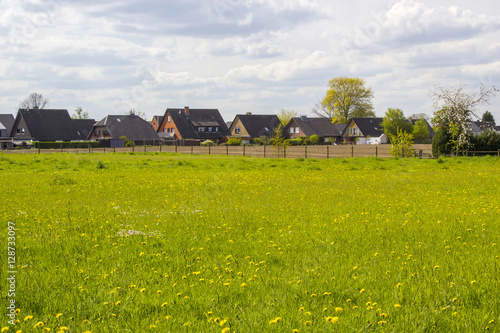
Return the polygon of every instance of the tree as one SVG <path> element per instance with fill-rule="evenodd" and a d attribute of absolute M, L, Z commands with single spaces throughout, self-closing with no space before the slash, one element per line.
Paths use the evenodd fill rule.
<path fill-rule="evenodd" d="M 390 150 L 391 154 L 395 157 L 410 157 L 414 154 L 413 146 L 414 140 L 412 134 L 404 131 L 398 128 L 396 130 L 396 135 L 390 133 L 388 135 L 392 145 Z"/>
<path fill-rule="evenodd" d="M 139 117 L 145 120 L 146 120 L 146 116 L 147 117 L 145 113 L 141 111 L 138 111 L 134 109 L 131 109 L 127 112 L 124 113 L 127 115 L 134 115 Z"/>
<path fill-rule="evenodd" d="M 273 130 L 273 135 L 270 141 L 270 144 L 274 146 L 280 146 L 284 145 L 285 141 L 285 139 L 283 135 L 283 126 L 284 125 L 280 124 Z"/>
<path fill-rule="evenodd" d="M 482 122 L 489 122 L 494 124 L 492 125 L 496 125 L 496 123 L 493 115 L 489 111 L 485 111 L 482 117 Z"/>
<path fill-rule="evenodd" d="M 429 139 L 429 132 L 428 125 L 427 121 L 423 118 L 422 118 L 417 121 L 413 127 L 413 131 L 412 133 L 416 143 L 423 143 L 424 141 Z"/>
<path fill-rule="evenodd" d="M 405 117 L 403 112 L 401 109 L 393 108 L 389 108 L 386 112 L 381 125 L 384 129 L 384 132 L 389 139 L 391 136 L 397 136 L 398 129 L 404 132 L 408 133 L 412 133 L 413 129 L 412 123 L 408 121 Z"/>
<path fill-rule="evenodd" d="M 277 115 L 280 121 L 283 126 L 286 126 L 291 119 L 298 116 L 297 111 L 293 110 L 289 110 L 282 108 L 278 114 Z"/>
<path fill-rule="evenodd" d="M 85 111 L 81 108 L 83 107 L 78 107 L 75 111 L 71 117 L 73 119 L 90 119 L 88 112 Z"/>
<path fill-rule="evenodd" d="M 447 125 L 447 128 L 450 132 L 448 136 L 452 138 L 453 143 L 452 148 L 455 152 L 464 151 L 470 148 L 471 133 L 469 125 L 474 118 L 479 119 L 476 113 L 477 107 L 482 104 L 488 104 L 490 97 L 495 95 L 496 89 L 494 86 L 486 90 L 482 84 L 478 90 L 470 93 L 465 92 L 465 85 L 461 85 L 456 89 L 446 89 L 442 87 L 437 87 L 432 93 L 434 100 L 434 107 L 436 111 L 434 113 L 433 123 L 442 125 Z"/>
<path fill-rule="evenodd" d="M 19 104 L 19 109 L 23 109 L 27 110 L 32 109 L 43 109 L 48 105 L 49 101 L 47 98 L 46 98 L 41 94 L 34 92 L 27 97 Z"/>
<path fill-rule="evenodd" d="M 450 153 L 452 149 L 452 138 L 447 124 L 444 124 L 438 128 L 432 142 L 432 152 L 434 156 L 437 156 Z"/>
<path fill-rule="evenodd" d="M 321 116 L 330 118 L 333 123 L 347 123 L 351 118 L 358 117 L 375 117 L 372 103 L 373 93 L 371 88 L 365 88 L 365 81 L 359 78 L 339 77 L 329 81 L 326 95 L 318 106 L 314 107 L 313 112 Z"/>

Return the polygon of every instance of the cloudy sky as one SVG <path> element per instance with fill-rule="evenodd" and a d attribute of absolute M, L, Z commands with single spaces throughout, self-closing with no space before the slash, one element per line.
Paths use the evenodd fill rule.
<path fill-rule="evenodd" d="M 383 116 L 388 107 L 402 108 L 407 116 L 417 113 L 433 114 L 433 100 L 428 94 L 436 85 L 450 88 L 465 84 L 471 89 L 477 89 L 482 82 L 487 87 L 494 85 L 500 88 L 500 8 L 496 0 L 460 0 L 342 1 L 320 0 L 126 0 L 116 1 L 76 0 L 0 0 L 0 113 L 15 113 L 20 101 L 32 92 L 41 93 L 50 100 L 49 108 L 66 108 L 72 113 L 79 105 L 97 120 L 109 114 L 122 114 L 131 109 L 142 111 L 150 118 L 154 115 L 162 115 L 167 107 L 218 108 L 227 122 L 237 114 L 248 112 L 263 114 L 277 113 L 281 108 L 294 109 L 300 114 L 311 114 L 311 109 L 324 96 L 329 79 L 341 76 L 361 77 L 373 90 L 376 115 Z M 488 105 L 480 108 L 479 113 L 489 109 L 500 123 L 500 93 Z"/>

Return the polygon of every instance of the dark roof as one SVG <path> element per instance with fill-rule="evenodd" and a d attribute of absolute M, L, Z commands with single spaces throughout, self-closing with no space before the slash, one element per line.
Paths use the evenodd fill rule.
<path fill-rule="evenodd" d="M 275 130 L 281 123 L 277 115 L 237 115 L 232 123 L 235 124 L 238 117 L 243 126 L 248 133 L 251 138 L 257 138 L 263 136 L 272 136 Z"/>
<path fill-rule="evenodd" d="M 37 141 L 80 140 L 85 140 L 95 120 L 91 119 L 80 120 L 72 119 L 66 109 L 31 109 L 29 110 L 19 109 L 14 125 L 11 132 L 12 137 L 16 136 L 17 127 L 22 117 L 27 127 L 32 139 Z"/>
<path fill-rule="evenodd" d="M 158 135 L 150 123 L 149 123 L 137 115 L 108 115 L 93 126 L 95 127 L 105 127 L 112 138 L 117 139 L 123 136 L 126 136 L 128 140 L 134 141 L 141 140 L 159 140 Z"/>
<path fill-rule="evenodd" d="M 329 118 L 311 118 L 305 116 L 297 117 L 291 118 L 300 128 L 306 136 L 310 136 L 315 134 L 321 137 L 341 137 L 343 129 L 345 128 L 346 124 L 340 124 L 334 125 Z"/>
<path fill-rule="evenodd" d="M 162 124 L 161 123 L 163 120 L 163 116 L 161 115 L 157 115 L 153 116 L 153 119 L 156 119 L 158 124 Z"/>
<path fill-rule="evenodd" d="M 10 134 L 15 120 L 13 115 L 11 114 L 0 114 L 0 129 L 4 129 L 8 136 Z"/>
<path fill-rule="evenodd" d="M 379 137 L 383 135 L 384 133 L 383 128 L 381 125 L 382 121 L 383 123 L 383 118 L 352 118 L 351 120 L 355 122 L 358 127 L 360 131 L 365 137 L 369 136 L 374 137 Z"/>
<path fill-rule="evenodd" d="M 184 108 L 167 108 L 165 114 L 170 114 L 172 120 L 177 128 L 180 135 L 183 139 L 218 139 L 231 135 L 218 109 L 189 109 L 189 114 L 186 114 Z M 219 127 L 219 132 L 199 132 L 195 130 L 195 127 L 201 127 Z"/>

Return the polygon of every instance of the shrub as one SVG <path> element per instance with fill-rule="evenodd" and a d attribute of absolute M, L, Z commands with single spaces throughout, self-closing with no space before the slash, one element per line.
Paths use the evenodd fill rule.
<path fill-rule="evenodd" d="M 320 141 L 320 139 L 318 135 L 314 134 L 315 135 L 311 135 L 309 138 L 311 144 L 314 145 L 318 144 Z"/>
<path fill-rule="evenodd" d="M 233 137 L 234 138 L 229 138 L 226 144 L 230 146 L 240 146 L 241 144 L 241 140 L 242 142 L 241 138 L 237 138 Z"/>
<path fill-rule="evenodd" d="M 206 140 L 199 145 L 203 146 L 213 146 L 216 144 L 211 140 Z"/>

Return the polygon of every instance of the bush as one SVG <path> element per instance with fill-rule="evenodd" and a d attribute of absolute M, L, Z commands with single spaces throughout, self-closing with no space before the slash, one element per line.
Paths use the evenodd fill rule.
<path fill-rule="evenodd" d="M 211 140 L 206 140 L 199 145 L 203 146 L 213 146 L 216 144 Z"/>
<path fill-rule="evenodd" d="M 473 148 L 473 150 L 478 151 L 496 151 L 500 150 L 500 134 L 493 131 L 488 130 L 484 131 L 478 135 L 473 137 L 471 141 Z"/>
<path fill-rule="evenodd" d="M 432 144 L 432 153 L 434 156 L 438 156 L 452 152 L 452 136 L 448 129 L 447 125 L 442 125 L 437 131 L 433 139 Z"/>
<path fill-rule="evenodd" d="M 320 141 L 320 139 L 318 135 L 314 134 L 309 137 L 310 143 L 313 145 L 317 145 Z"/>
<path fill-rule="evenodd" d="M 241 144 L 241 140 L 242 142 L 241 138 L 237 138 L 233 137 L 234 138 L 229 138 L 229 139 L 226 144 L 230 146 L 240 146 Z"/>

